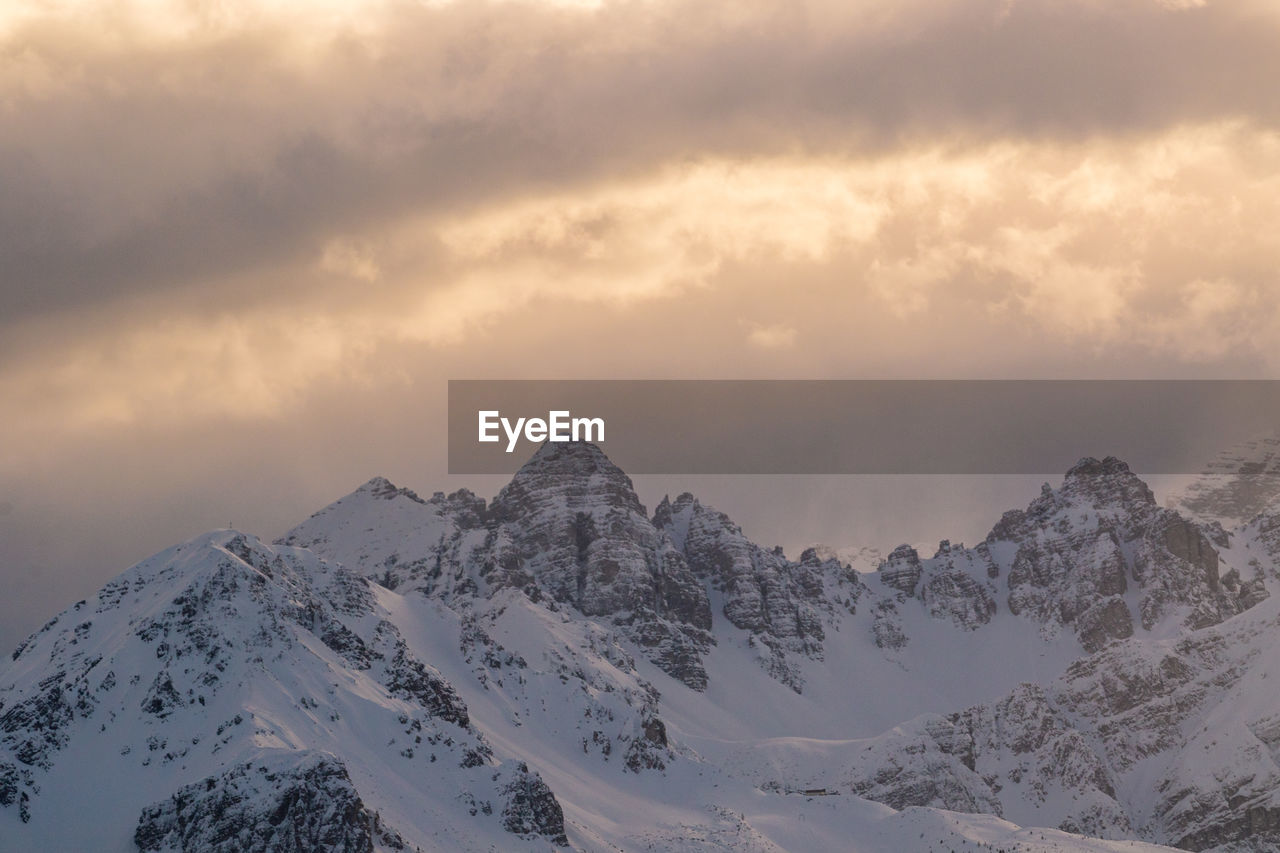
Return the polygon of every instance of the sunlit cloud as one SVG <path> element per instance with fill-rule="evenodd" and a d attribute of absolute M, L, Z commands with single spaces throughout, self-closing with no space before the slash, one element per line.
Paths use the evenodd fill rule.
<path fill-rule="evenodd" d="M 1280 297 L 1272 271 L 1280 267 L 1280 239 L 1262 224 L 1280 220 L 1280 148 L 1273 134 L 1236 123 L 1181 128 L 1147 137 L 1074 143 L 1004 141 L 998 145 L 929 147 L 871 156 L 720 159 L 663 167 L 649 174 L 501 201 L 449 217 L 425 215 L 323 241 L 314 256 L 260 272 L 260 285 L 239 289 L 238 303 L 210 316 L 206 302 L 173 295 L 142 299 L 126 312 L 109 312 L 60 346 L 35 345 L 0 369 L 6 399 L 18 400 L 29 435 L 225 417 L 233 420 L 285 418 L 317 390 L 362 382 L 399 387 L 410 367 L 388 368 L 387 353 L 422 345 L 459 364 L 496 366 L 523 357 L 493 332 L 512 320 L 554 330 L 569 306 L 597 306 L 594 322 L 654 344 L 650 358 L 699 359 L 733 348 L 792 351 L 816 360 L 875 346 L 872 332 L 844 340 L 804 334 L 829 314 L 875 311 L 905 334 L 945 339 L 954 332 L 944 306 L 971 301 L 993 327 L 1031 328 L 1036 347 L 1141 348 L 1166 359 L 1194 364 L 1246 351 L 1279 368 L 1280 358 L 1268 344 L 1280 324 Z M 704 307 L 732 320 L 722 333 L 709 317 L 704 338 L 666 340 L 661 311 L 636 326 L 627 313 L 641 304 L 668 304 L 674 312 L 695 293 Z M 752 291 L 750 320 L 742 321 L 742 269 L 768 270 L 775 285 Z M 278 280 L 307 294 L 305 300 L 254 298 Z M 1011 357 L 1011 351 L 991 345 L 992 362 Z"/>
<path fill-rule="evenodd" d="M 1238 121 L 1260 130 L 1280 126 L 1280 112 L 1271 81 L 1280 77 L 1280 21 L 1259 2 L 1176 9 L 1145 0 L 1113 4 L 944 0 L 863 4 L 655 0 L 582 9 L 544 3 L 176 3 L 111 1 L 7 4 L 0 36 L 0 245 L 15 282 L 0 292 L 0 317 L 16 319 L 144 293 L 191 287 L 320 254 L 328 243 L 422 216 L 453 217 L 559 193 L 585 197 L 568 217 L 590 217 L 590 194 L 606 183 L 642 179 L 689 164 L 828 161 L 956 146 L 997 148 L 1008 141 L 1045 145 L 1169 136 L 1172 130 Z M 796 251 L 812 252 L 840 199 L 807 196 L 794 202 L 768 195 L 772 225 Z M 1080 177 L 1049 168 L 1045 185 L 1026 189 L 1066 203 L 1052 182 L 1066 180 L 1084 203 L 1101 204 L 1125 182 L 1107 174 L 1117 163 L 1097 158 L 1077 162 Z M 989 173 L 976 165 L 970 192 L 980 202 Z M 889 264 L 885 280 L 929 273 Z M 915 285 L 904 305 L 928 305 L 928 295 Z M 918 190 L 905 181 L 898 188 L 907 202 Z M 548 229 L 531 239 L 565 240 Z"/>
<path fill-rule="evenodd" d="M 274 433 L 286 467 L 316 482 L 335 471 L 334 448 L 380 428 L 379 454 L 434 464 L 429 437 L 447 377 L 566 377 L 1275 376 L 1280 365 L 1280 151 L 1280 7 L 1272 0 L 799 0 L 9 0 L 0 7 L 0 489 L 49 494 L 93 468 L 113 496 L 122 473 L 114 453 L 129 447 L 136 495 L 175 465 L 202 472 L 190 492 L 241 492 L 222 459 L 262 458 L 261 437 Z"/>
<path fill-rule="evenodd" d="M 795 327 L 783 324 L 772 324 L 768 325 L 750 324 L 750 329 L 747 335 L 747 339 L 750 344 L 765 350 L 772 350 L 787 349 L 795 346 L 798 335 L 798 331 Z"/>

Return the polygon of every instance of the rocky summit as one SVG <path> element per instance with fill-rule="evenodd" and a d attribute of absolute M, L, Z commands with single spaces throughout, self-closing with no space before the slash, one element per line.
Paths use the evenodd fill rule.
<path fill-rule="evenodd" d="M 425 497 L 378 476 L 270 543 L 233 529 L 211 532 L 145 560 L 51 620 L 0 665 L 0 849 L 185 851 L 614 850 L 1137 850 L 1280 850 L 1280 596 L 1280 510 L 1266 500 L 1242 519 L 1241 501 L 1158 503 L 1151 489 L 1119 459 L 1083 459 L 1026 506 L 1005 512 L 973 547 L 943 538 L 935 550 L 813 547 L 796 556 L 756 543 L 726 515 L 687 493 L 644 508 L 629 478 L 593 444 L 546 443 L 491 501 L 464 490 Z M 888 553 L 873 567 L 847 563 L 849 554 Z"/>

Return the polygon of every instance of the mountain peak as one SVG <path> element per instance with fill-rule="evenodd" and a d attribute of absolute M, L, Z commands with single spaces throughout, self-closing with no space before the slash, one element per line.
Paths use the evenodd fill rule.
<path fill-rule="evenodd" d="M 406 488 L 400 488 L 383 476 L 375 476 L 356 490 L 355 494 L 367 495 L 377 499 L 392 500 L 397 497 L 404 496 L 417 503 L 426 503 L 413 491 Z"/>
<path fill-rule="evenodd" d="M 1113 456 L 1106 456 L 1102 460 L 1092 457 L 1083 457 L 1066 472 L 1061 488 L 1055 493 L 1060 497 L 1082 499 L 1086 503 L 1095 507 L 1114 507 L 1120 509 L 1139 509 L 1156 506 L 1155 496 L 1149 486 L 1131 470 L 1128 464 Z"/>
<path fill-rule="evenodd" d="M 648 520 L 627 478 L 595 444 L 541 446 L 490 507 L 465 488 L 425 500 L 377 476 L 270 545 L 234 529 L 212 531 L 142 562 L 50 622 L 0 668 L 0 848 L 68 849 L 135 846 L 144 851 L 231 846 L 256 850 L 546 849 L 550 846 L 681 849 L 708 839 L 736 849 L 825 848 L 923 849 L 1024 844 L 1032 830 L 993 837 L 993 817 L 967 818 L 956 809 L 1123 838 L 1124 846 L 1035 829 L 1039 850 L 1123 850 L 1136 837 L 1234 849 L 1272 849 L 1280 829 L 1251 817 L 1276 794 L 1274 750 L 1280 738 L 1267 653 L 1275 644 L 1276 602 L 1269 603 L 1258 538 L 1213 539 L 1172 510 L 1150 504 L 1150 489 L 1118 458 L 1083 458 L 1025 509 L 1011 510 L 977 547 L 941 539 L 936 549 L 901 545 L 882 562 L 872 550 L 808 548 L 797 562 L 755 543 L 726 515 L 686 493 L 664 497 Z M 817 830 L 801 839 L 788 826 L 800 814 Z M 881 566 L 874 576 L 850 570 L 870 557 Z M 971 840 L 955 834 L 967 819 L 978 829 Z"/>
<path fill-rule="evenodd" d="M 621 469 L 614 464 L 599 446 L 594 443 L 585 441 L 555 442 L 545 441 L 525 464 L 522 469 L 532 466 L 554 465 L 563 466 L 570 465 L 616 471 L 621 473 Z"/>
<path fill-rule="evenodd" d="M 565 502 L 581 511 L 593 506 L 622 508 L 645 517 L 646 512 L 634 490 L 632 480 L 596 445 L 589 442 L 545 442 L 518 471 L 492 502 L 493 510 L 502 513 L 518 513 L 533 495 Z"/>
<path fill-rule="evenodd" d="M 1082 457 L 1079 461 L 1066 472 L 1066 478 L 1093 476 L 1130 474 L 1131 470 L 1128 464 L 1114 456 L 1109 455 L 1100 460 L 1091 456 Z"/>

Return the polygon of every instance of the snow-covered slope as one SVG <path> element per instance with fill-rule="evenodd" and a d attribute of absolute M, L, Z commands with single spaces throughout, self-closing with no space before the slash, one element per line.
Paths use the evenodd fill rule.
<path fill-rule="evenodd" d="M 18 782 L 21 825 L 6 824 L 33 849 L 104 849 L 127 849 L 136 832 L 141 849 L 204 849 L 204 844 L 176 843 L 199 806 L 177 783 L 197 783 L 222 802 L 220 819 L 252 826 L 302 795 L 327 813 L 313 831 L 344 840 L 353 849 L 398 848 L 396 829 L 426 832 L 457 849 L 486 849 L 485 839 L 505 838 L 502 813 L 514 800 L 507 788 L 525 783 L 528 773 L 498 758 L 470 721 L 466 704 L 446 681 L 409 648 L 371 584 L 302 550 L 270 547 L 235 531 L 219 531 L 168 550 L 126 572 L 97 594 L 54 619 L 16 651 L 0 689 L 0 764 Z M 265 835 L 262 849 L 281 849 L 281 830 Z M 551 815 L 541 833 L 555 838 L 562 831 Z M 487 804 L 487 821 L 470 816 L 471 804 Z"/>
<path fill-rule="evenodd" d="M 976 548 L 943 541 L 932 558 L 899 547 L 872 573 L 860 572 L 829 549 L 810 549 L 796 559 L 752 543 L 730 519 L 686 493 L 646 514 L 626 476 L 592 445 L 546 445 L 491 503 L 465 490 L 425 500 L 378 477 L 268 545 L 237 531 L 218 531 L 155 555 L 49 623 L 0 667 L 0 849 L 113 850 L 493 850 L 571 847 L 586 850 L 1132 850 L 1140 839 L 1198 849 L 1267 850 L 1279 843 L 1279 673 L 1268 679 L 1267 648 L 1280 638 L 1273 527 L 1202 528 L 1167 508 L 1118 460 L 1084 460 L 1026 509 L 1007 513 Z"/>

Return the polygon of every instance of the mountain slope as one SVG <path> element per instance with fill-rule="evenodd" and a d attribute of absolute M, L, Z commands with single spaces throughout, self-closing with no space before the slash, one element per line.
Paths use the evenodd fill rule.
<path fill-rule="evenodd" d="M 28 849 L 116 850 L 487 849 L 683 850 L 1130 849 L 1137 838 L 1194 849 L 1265 850 L 1278 843 L 1276 699 L 1266 651 L 1280 636 L 1272 526 L 1203 527 L 1156 503 L 1149 489 L 1117 459 L 1085 459 L 1026 509 L 1008 512 L 976 548 L 943 541 L 931 558 L 903 545 L 866 575 L 821 548 L 792 559 L 754 544 L 732 520 L 686 493 L 646 513 L 626 476 L 592 445 L 546 445 L 490 503 L 465 490 L 426 499 L 377 477 L 268 545 L 237 531 L 219 531 L 157 554 L 50 622 L 0 667 L 0 839 Z"/>
<path fill-rule="evenodd" d="M 504 788 L 524 773 L 494 758 L 491 748 L 470 722 L 465 703 L 441 676 L 411 652 L 369 583 L 302 550 L 269 547 L 236 531 L 221 531 L 168 550 L 137 566 L 45 626 L 16 652 L 0 689 L 0 765 L 20 777 L 31 840 L 46 849 L 92 849 L 94 837 L 132 837 L 143 806 L 151 816 L 136 831 L 165 850 L 165 807 L 149 808 L 173 794 L 174 780 L 214 779 L 214 787 L 247 789 L 234 779 L 257 779 L 255 768 L 267 768 L 327 801 L 350 795 L 353 781 L 385 816 L 388 826 L 427 827 L 459 849 L 485 849 L 478 839 L 504 837 L 498 816 L 476 825 L 461 803 L 488 803 L 490 812 L 500 812 L 510 798 Z M 368 821 L 347 813 L 339 823 L 323 824 L 356 846 L 385 846 Z M 243 797 L 245 817 L 272 810 L 272 793 Z M 319 774 L 342 781 L 316 792 L 307 780 Z M 424 796 L 413 807 L 402 792 L 411 790 Z M 301 762 L 280 757 L 297 751 L 308 757 Z M 281 840 L 260 849 L 293 849 Z"/>

